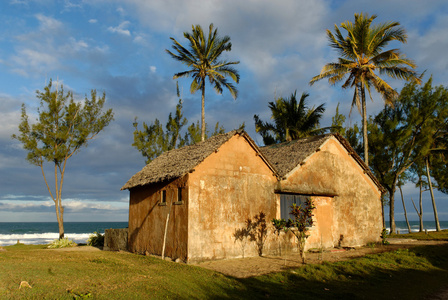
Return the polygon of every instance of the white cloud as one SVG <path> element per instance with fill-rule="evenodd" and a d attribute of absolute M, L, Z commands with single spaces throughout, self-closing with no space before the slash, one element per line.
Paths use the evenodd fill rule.
<path fill-rule="evenodd" d="M 22 49 L 17 52 L 17 54 L 12 57 L 13 65 L 16 67 L 13 69 L 20 71 L 27 68 L 36 69 L 44 68 L 45 69 L 53 69 L 58 66 L 58 59 L 51 51 L 47 52 L 42 52 L 37 50 L 26 48 L 28 49 Z M 25 73 L 27 76 L 29 75 Z"/>
<path fill-rule="evenodd" d="M 136 43 L 143 44 L 145 42 L 144 38 L 140 35 L 139 35 L 135 37 L 133 41 Z"/>
<path fill-rule="evenodd" d="M 88 23 L 89 21 L 89 23 L 94 24 L 98 22 L 98 20 L 96 19 L 89 19 Z"/>
<path fill-rule="evenodd" d="M 157 69 L 155 66 L 150 66 L 150 71 L 153 73 L 155 73 Z"/>
<path fill-rule="evenodd" d="M 40 23 L 40 25 L 41 29 L 46 30 L 57 30 L 61 28 L 63 23 L 53 18 L 45 16 L 42 14 L 36 14 L 36 17 Z"/>
<path fill-rule="evenodd" d="M 131 34 L 129 30 L 124 28 L 130 24 L 130 22 L 128 21 L 124 21 L 121 23 L 116 27 L 108 27 L 108 31 L 112 32 L 113 33 L 117 33 L 123 35 L 130 36 Z"/>

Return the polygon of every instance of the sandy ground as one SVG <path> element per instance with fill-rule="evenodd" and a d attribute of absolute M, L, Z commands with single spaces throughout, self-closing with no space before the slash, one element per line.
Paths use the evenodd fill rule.
<path fill-rule="evenodd" d="M 234 259 L 200 262 L 197 266 L 213 270 L 233 277 L 244 278 L 276 272 L 279 272 L 288 269 L 302 266 L 300 256 L 296 253 L 288 253 L 282 257 L 276 256 L 269 256 Z M 366 247 L 347 249 L 339 249 L 327 250 L 322 253 L 306 253 L 306 263 L 313 264 L 321 263 L 322 261 L 333 262 L 346 260 L 370 254 L 396 250 L 402 248 L 408 248 L 420 245 L 434 245 L 448 243 L 445 241 L 421 241 L 406 239 L 389 239 L 391 244 L 385 246 L 381 245 L 374 247 Z"/>
<path fill-rule="evenodd" d="M 69 247 L 63 248 L 50 248 L 47 250 L 60 251 L 66 252 L 75 251 L 89 252 L 96 251 L 101 251 L 101 249 L 96 247 L 82 245 L 82 246 Z"/>

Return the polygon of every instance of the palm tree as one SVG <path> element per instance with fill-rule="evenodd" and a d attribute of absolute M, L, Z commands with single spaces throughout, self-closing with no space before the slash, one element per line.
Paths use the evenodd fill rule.
<path fill-rule="evenodd" d="M 222 94 L 223 87 L 227 88 L 235 100 L 237 97 L 237 91 L 235 87 L 226 80 L 226 76 L 230 76 L 236 83 L 239 83 L 239 74 L 231 65 L 239 64 L 239 62 L 229 62 L 225 60 L 220 60 L 220 55 L 225 51 L 231 51 L 230 36 L 219 37 L 216 29 L 213 30 L 213 24 L 210 24 L 208 37 L 205 39 L 203 30 L 200 25 L 192 26 L 192 33 L 184 32 L 184 36 L 189 42 L 189 49 L 184 47 L 172 37 L 170 38 L 173 42 L 172 48 L 177 51 L 177 55 L 168 50 L 165 51 L 175 59 L 190 67 L 189 70 L 177 73 L 173 77 L 174 79 L 182 77 L 194 77 L 189 90 L 192 94 L 201 89 L 202 95 L 201 128 L 201 140 L 205 140 L 205 80 L 208 77 L 210 83 L 218 94 Z"/>
<path fill-rule="evenodd" d="M 311 79 L 310 85 L 321 79 L 328 78 L 328 82 L 333 85 L 344 80 L 342 88 L 354 88 L 354 96 L 352 102 L 352 107 L 356 105 L 362 116 L 363 126 L 364 160 L 368 166 L 367 118 L 365 94 L 366 88 L 372 100 L 371 91 L 372 86 L 383 98 L 386 104 L 393 104 L 398 94 L 393 88 L 375 73 L 384 74 L 396 79 L 413 80 L 419 83 L 420 79 L 416 77 L 416 73 L 413 69 L 417 66 L 412 61 L 408 59 L 397 49 L 382 51 L 390 42 L 395 40 L 406 44 L 407 36 L 404 29 L 399 27 L 399 22 L 387 22 L 372 26 L 372 22 L 377 15 L 355 14 L 355 23 L 348 21 L 341 23 L 340 27 L 346 30 L 347 36 L 343 36 L 336 24 L 334 34 L 328 29 L 327 34 L 330 44 L 339 54 L 338 62 L 328 63 L 322 68 L 321 73 Z"/>
<path fill-rule="evenodd" d="M 310 95 L 307 93 L 303 93 L 298 103 L 297 104 L 296 90 L 289 99 L 279 98 L 274 102 L 269 102 L 269 105 L 274 123 L 263 122 L 258 115 L 254 115 L 256 132 L 262 136 L 264 144 L 266 145 L 303 138 L 314 135 L 322 134 L 328 128 L 319 128 L 320 119 L 325 110 L 324 103 L 315 108 L 308 108 L 306 99 Z"/>

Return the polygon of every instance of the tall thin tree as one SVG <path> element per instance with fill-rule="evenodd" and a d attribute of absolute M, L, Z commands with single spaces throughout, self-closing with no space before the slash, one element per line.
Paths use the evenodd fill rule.
<path fill-rule="evenodd" d="M 382 96 L 386 104 L 392 104 L 398 94 L 389 84 L 379 77 L 377 73 L 387 75 L 392 78 L 399 79 L 421 81 L 416 77 L 416 73 L 413 69 L 417 66 L 412 61 L 408 59 L 397 49 L 382 51 L 391 41 L 407 42 L 407 36 L 404 29 L 400 27 L 398 22 L 387 22 L 372 26 L 372 23 L 377 16 L 362 13 L 354 15 L 355 22 L 346 21 L 339 26 L 335 25 L 334 33 L 327 29 L 327 36 L 331 47 L 337 51 L 340 56 L 337 62 L 328 63 L 322 69 L 319 75 L 312 77 L 310 85 L 324 78 L 328 78 L 328 82 L 332 85 L 344 81 L 342 88 L 354 88 L 354 93 L 352 105 L 357 107 L 362 116 L 363 127 L 364 160 L 368 166 L 368 141 L 367 132 L 366 89 L 372 99 L 371 91 L 372 87 Z M 339 28 L 344 29 L 348 34 L 344 37 Z"/>
<path fill-rule="evenodd" d="M 21 142 L 23 147 L 27 152 L 27 159 L 30 163 L 40 167 L 48 191 L 55 204 L 56 215 L 59 229 L 59 239 L 64 238 L 64 208 L 62 204 L 62 190 L 68 159 L 77 153 L 101 132 L 113 119 L 113 109 L 103 110 L 106 99 L 105 92 L 99 98 L 96 91 L 92 89 L 90 100 L 86 96 L 83 102 L 75 101 L 73 92 L 65 92 L 63 86 L 54 88 L 51 80 L 43 91 L 37 91 L 36 96 L 40 101 L 40 106 L 37 111 L 38 117 L 34 123 L 30 123 L 25 104 L 22 105 L 21 121 L 19 125 L 19 133 L 11 136 Z M 54 188 L 47 180 L 44 165 L 47 160 L 54 168 Z"/>
<path fill-rule="evenodd" d="M 231 66 L 239 63 L 239 61 L 235 62 L 231 61 L 221 60 L 220 58 L 224 51 L 231 51 L 230 36 L 219 37 L 217 29 L 214 29 L 213 24 L 209 25 L 209 33 L 206 38 L 200 25 L 192 26 L 192 33 L 184 32 L 184 37 L 189 41 L 189 47 L 188 49 L 183 46 L 174 38 L 170 38 L 173 42 L 172 48 L 178 53 L 176 54 L 168 50 L 165 51 L 173 58 L 188 66 L 189 70 L 181 72 L 175 74 L 173 78 L 188 77 L 193 78 L 190 88 L 191 93 L 201 90 L 202 95 L 201 110 L 201 140 L 205 140 L 205 85 L 207 77 L 214 89 L 218 94 L 222 94 L 223 87 L 227 88 L 235 100 L 238 93 L 236 87 L 231 83 L 227 81 L 226 77 L 229 76 L 234 82 L 239 83 L 239 72 Z"/>

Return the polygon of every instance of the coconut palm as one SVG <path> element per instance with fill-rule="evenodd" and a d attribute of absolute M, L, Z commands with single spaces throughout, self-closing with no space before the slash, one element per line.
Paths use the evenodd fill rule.
<path fill-rule="evenodd" d="M 328 82 L 333 85 L 344 80 L 342 88 L 354 88 L 354 94 L 352 102 L 352 107 L 356 105 L 362 116 L 363 126 L 364 160 L 368 166 L 368 153 L 367 120 L 365 93 L 367 91 L 372 100 L 371 89 L 372 87 L 382 96 L 386 104 L 392 104 L 398 94 L 391 86 L 378 76 L 385 74 L 392 78 L 420 82 L 416 75 L 414 62 L 408 59 L 397 49 L 382 51 L 390 42 L 395 40 L 406 44 L 407 36 L 404 29 L 400 27 L 398 22 L 387 22 L 376 25 L 371 25 L 376 15 L 361 14 L 355 14 L 355 22 L 346 21 L 339 26 L 347 32 L 347 37 L 343 36 L 338 26 L 335 24 L 334 33 L 327 29 L 327 35 L 331 47 L 335 49 L 340 56 L 337 62 L 329 63 L 324 66 L 319 74 L 311 79 L 310 85 L 321 79 L 328 78 Z"/>
<path fill-rule="evenodd" d="M 173 42 L 172 48 L 178 53 L 176 54 L 168 50 L 165 51 L 175 59 L 190 67 L 189 70 L 174 74 L 174 79 L 182 77 L 192 77 L 193 79 L 190 88 L 191 93 L 195 93 L 197 90 L 201 90 L 202 96 L 201 127 L 201 140 L 205 140 L 205 83 L 207 76 L 210 83 L 218 94 L 222 94 L 223 87 L 227 88 L 235 100 L 237 96 L 237 90 L 232 84 L 227 81 L 226 76 L 230 77 L 237 83 L 239 83 L 239 76 L 238 71 L 231 66 L 240 62 L 231 62 L 224 60 L 220 60 L 221 54 L 225 51 L 231 51 L 230 36 L 219 37 L 217 30 L 213 28 L 213 24 L 210 24 L 208 37 L 206 38 L 200 25 L 192 26 L 192 33 L 184 32 L 184 37 L 189 41 L 189 49 L 184 47 L 172 37 L 170 38 Z"/>
<path fill-rule="evenodd" d="M 258 115 L 254 115 L 256 132 L 262 136 L 265 145 L 294 140 L 323 133 L 328 128 L 319 128 L 320 119 L 325 110 L 324 103 L 315 108 L 308 108 L 307 103 L 308 93 L 303 93 L 298 103 L 295 91 L 289 99 L 279 98 L 274 102 L 269 102 L 269 105 L 274 123 L 263 122 Z"/>

